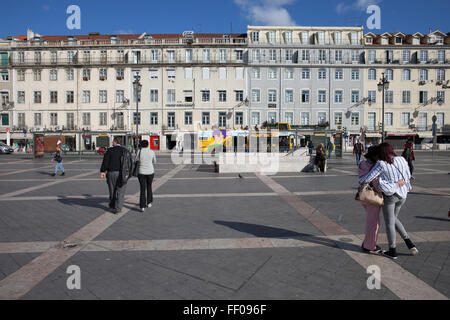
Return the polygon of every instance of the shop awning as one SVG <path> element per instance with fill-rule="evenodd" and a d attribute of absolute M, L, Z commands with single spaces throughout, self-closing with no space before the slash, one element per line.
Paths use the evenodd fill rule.
<path fill-rule="evenodd" d="M 425 131 L 423 132 L 419 132 L 418 134 L 420 138 L 433 138 L 432 132 L 430 131 Z"/>
<path fill-rule="evenodd" d="M 365 137 L 374 137 L 381 138 L 381 134 L 379 133 L 365 133 L 365 135 L 364 133 Z"/>
<path fill-rule="evenodd" d="M 418 133 L 414 133 L 408 132 L 409 133 L 401 132 L 397 132 L 393 133 L 389 133 L 388 136 L 416 136 L 417 134 Z"/>

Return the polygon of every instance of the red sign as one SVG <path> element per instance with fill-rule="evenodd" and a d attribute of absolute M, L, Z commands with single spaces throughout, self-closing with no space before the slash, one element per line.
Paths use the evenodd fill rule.
<path fill-rule="evenodd" d="M 6 128 L 6 131 L 7 133 L 10 132 L 10 128 Z"/>

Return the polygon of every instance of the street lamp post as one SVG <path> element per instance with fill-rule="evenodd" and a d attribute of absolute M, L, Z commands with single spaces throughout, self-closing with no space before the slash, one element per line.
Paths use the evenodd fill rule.
<path fill-rule="evenodd" d="M 138 118 L 139 112 L 138 114 L 138 109 L 139 93 L 142 86 L 139 81 L 140 81 L 140 76 L 139 74 L 135 74 L 134 77 L 135 79 L 133 83 L 134 87 L 134 94 L 136 101 L 136 106 L 135 125 L 136 129 L 135 142 L 135 150 L 137 154 L 139 137 L 138 132 L 138 124 L 140 119 Z"/>
<path fill-rule="evenodd" d="M 384 118 L 384 113 L 385 93 L 385 89 L 386 91 L 389 87 L 389 81 L 386 79 L 385 74 L 386 73 L 382 73 L 382 77 L 377 85 L 379 91 L 382 91 L 382 131 L 381 133 L 382 137 L 382 142 L 383 144 L 385 138 L 384 131 L 385 133 Z"/>

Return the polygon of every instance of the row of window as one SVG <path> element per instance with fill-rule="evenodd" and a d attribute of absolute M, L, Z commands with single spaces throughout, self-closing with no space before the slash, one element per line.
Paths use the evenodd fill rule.
<path fill-rule="evenodd" d="M 98 103 L 108 103 L 108 94 L 107 90 L 98 90 Z M 91 103 L 91 90 L 82 90 L 81 97 L 81 103 Z M 150 102 L 159 102 L 159 89 L 150 89 L 149 94 Z M 176 102 L 176 89 L 167 89 L 167 103 Z M 117 103 L 121 103 L 125 102 L 125 90 L 116 90 L 115 101 Z M 222 102 L 227 102 L 227 90 L 217 90 L 217 101 Z M 38 104 L 42 103 L 42 91 L 33 91 L 33 103 Z M 23 104 L 26 102 L 26 95 L 25 91 L 17 91 L 17 104 Z M 211 96 L 210 90 L 205 89 L 201 91 L 202 102 L 210 102 Z M 70 90 L 65 92 L 65 103 L 74 103 L 74 91 Z M 49 103 L 58 103 L 58 91 L 49 91 Z M 193 102 L 193 94 L 192 90 L 184 90 L 184 102 Z M 234 90 L 234 101 L 239 102 L 243 101 L 243 90 Z M 141 92 L 139 92 L 138 99 L 139 103 L 141 100 Z"/>
<path fill-rule="evenodd" d="M 429 56 L 430 50 L 422 50 L 418 51 L 404 50 L 401 51 L 401 58 L 397 55 L 394 54 L 394 50 L 390 49 L 391 50 L 384 50 L 384 56 L 382 62 L 387 63 L 402 63 L 406 64 L 411 63 L 426 63 L 430 62 Z M 436 63 L 445 63 L 446 50 L 435 50 L 436 56 Z M 374 63 L 377 61 L 376 56 L 377 50 L 368 50 L 368 63 Z"/>
<path fill-rule="evenodd" d="M 228 80 L 228 68 L 224 67 L 219 67 L 217 71 L 219 80 Z M 238 67 L 234 69 L 234 80 L 244 80 L 244 67 Z M 108 79 L 108 73 L 106 68 L 98 68 L 98 79 L 103 81 Z M 85 67 L 82 71 L 82 78 L 85 82 L 91 80 L 91 69 Z M 33 69 L 33 81 L 42 81 L 42 69 Z M 172 80 L 176 78 L 176 68 L 166 68 L 167 79 Z M 65 80 L 71 81 L 74 80 L 74 69 L 70 68 L 65 70 Z M 205 67 L 202 70 L 202 79 L 207 80 L 211 79 L 211 68 Z M 149 79 L 154 80 L 159 79 L 159 69 L 149 69 Z M 193 68 L 184 68 L 184 79 L 191 80 L 193 79 Z M 49 80 L 54 81 L 58 80 L 58 69 L 49 69 Z M 117 68 L 115 74 L 115 80 L 124 80 L 124 68 Z M 25 81 L 26 73 L 27 73 L 25 69 L 19 69 L 17 72 L 17 81 Z M 6 76 L 6 82 L 9 78 L 8 71 L 2 72 L 2 78 Z M 133 74 L 141 75 L 141 70 L 132 70 Z"/>
<path fill-rule="evenodd" d="M 308 31 L 301 31 L 296 33 L 292 31 L 286 31 L 281 33 L 281 39 L 278 37 L 277 39 L 277 32 L 275 31 L 259 32 L 261 31 L 251 31 L 250 36 L 252 43 L 259 43 L 263 36 L 267 37 L 265 42 L 272 44 L 281 43 L 282 39 L 285 44 L 299 43 L 300 42 L 305 45 L 314 44 L 325 45 L 326 39 L 326 33 L 331 33 L 330 39 L 333 39 L 333 44 L 337 45 L 341 45 L 349 42 L 353 45 L 357 45 L 360 44 L 360 37 L 361 33 L 357 31 L 344 32 L 338 31 L 329 32 L 325 31 L 316 31 L 312 32 Z M 343 37 L 347 36 L 350 41 L 346 41 Z"/>
<path fill-rule="evenodd" d="M 312 74 L 315 69 L 305 68 L 300 69 L 300 79 L 304 80 L 308 80 L 312 78 Z M 272 80 L 278 79 L 279 73 L 277 68 L 267 68 L 267 79 Z M 284 68 L 284 80 L 293 80 L 295 77 L 293 68 Z M 251 73 L 252 79 L 257 80 L 261 80 L 261 68 L 253 67 Z M 327 79 L 327 69 L 321 68 L 317 70 L 317 80 L 323 80 Z M 344 69 L 335 69 L 334 74 L 334 80 L 344 80 Z M 360 69 L 352 69 L 350 76 L 351 80 L 360 80 Z"/>
<path fill-rule="evenodd" d="M 149 49 L 149 59 L 145 61 L 158 63 L 162 61 L 171 62 L 181 61 L 178 50 L 165 50 L 165 58 L 161 53 L 161 49 Z M 132 50 L 128 53 L 121 49 L 116 51 L 116 58 L 118 62 L 123 62 L 140 63 L 144 61 L 144 50 Z M 87 50 L 80 51 L 80 57 L 78 57 L 78 52 L 70 50 L 71 51 L 66 51 L 66 61 L 75 63 L 78 60 L 85 63 L 90 63 L 92 58 L 91 51 Z M 215 50 L 204 48 L 201 52 L 201 61 L 206 63 L 212 61 L 212 53 L 215 54 Z M 231 53 L 229 49 L 218 49 L 218 62 L 227 62 Z M 183 61 L 189 63 L 194 61 L 194 53 L 193 49 L 184 49 L 184 54 Z M 244 59 L 244 49 L 234 49 L 234 59 L 238 62 L 242 62 Z M 26 60 L 24 51 L 18 51 L 16 57 L 16 63 L 24 63 Z M 50 51 L 50 62 L 55 64 L 58 63 L 58 51 Z M 100 61 L 104 63 L 108 62 L 108 54 L 107 50 L 100 50 Z M 42 63 L 42 51 L 34 51 L 34 63 Z"/>
<path fill-rule="evenodd" d="M 429 70 L 425 69 L 422 69 L 418 70 L 418 77 L 419 81 L 428 81 L 429 79 Z M 410 81 L 411 79 L 411 69 L 403 69 L 402 68 L 401 73 L 402 80 L 406 81 Z M 445 69 L 436 69 L 436 81 L 445 81 L 446 76 L 445 75 Z M 377 75 L 377 70 L 375 69 L 369 69 L 368 72 L 368 80 L 378 80 Z M 385 76 L 388 81 L 393 81 L 394 79 L 394 70 L 392 69 L 386 69 L 384 73 L 385 73 Z"/>
<path fill-rule="evenodd" d="M 389 127 L 394 125 L 394 118 L 395 114 L 399 114 L 400 118 L 400 125 L 408 128 L 411 124 L 411 116 L 410 112 L 402 112 L 396 113 L 388 111 L 384 115 L 385 126 Z M 378 130 L 377 116 L 376 112 L 367 112 L 368 120 L 367 124 L 368 130 Z M 428 126 L 428 116 L 426 112 L 419 113 L 418 126 L 419 130 L 427 130 Z M 303 110 L 300 114 L 300 125 L 311 125 L 311 113 Z M 343 125 L 343 112 L 333 112 L 332 124 L 339 126 Z M 251 114 L 251 125 L 261 125 L 261 112 L 254 110 Z M 360 112 L 352 112 L 350 116 L 350 126 L 360 126 Z M 221 127 L 227 127 L 227 112 L 218 112 L 218 125 Z M 174 128 L 176 123 L 175 112 L 167 112 L 167 123 L 169 128 Z M 327 120 L 327 111 L 320 111 L 316 113 L 316 119 L 318 124 L 324 124 Z M 184 125 L 193 125 L 193 111 L 184 111 Z M 82 112 L 82 126 L 91 126 L 91 112 Z M 150 112 L 149 117 L 149 125 L 159 125 L 159 116 L 158 112 Z M 202 112 L 201 117 L 201 121 L 202 125 L 211 125 L 211 112 Z M 243 112 L 235 112 L 234 117 L 234 125 L 244 125 L 244 116 Z M 70 112 L 66 114 L 66 124 L 67 128 L 74 128 L 74 113 Z M 294 112 L 290 111 L 286 111 L 282 120 L 294 125 Z M 99 112 L 99 126 L 107 126 L 107 112 Z M 42 118 L 42 113 L 34 113 L 34 126 L 39 127 L 43 125 Z M 444 126 L 444 112 L 436 112 L 438 129 Z M 278 112 L 267 112 L 267 122 L 277 122 Z M 58 113 L 50 113 L 50 126 L 58 126 Z M 25 127 L 25 113 L 18 113 L 17 121 L 19 127 Z M 133 112 L 133 123 L 141 125 L 141 112 Z M 2 125 L 9 126 L 9 119 L 7 119 L 7 114 L 2 114 Z M 121 126 L 123 126 L 123 113 L 120 113 L 115 121 Z"/>

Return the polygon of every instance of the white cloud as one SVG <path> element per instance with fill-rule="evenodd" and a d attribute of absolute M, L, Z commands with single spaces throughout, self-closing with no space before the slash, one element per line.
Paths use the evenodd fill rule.
<path fill-rule="evenodd" d="M 292 26 L 297 24 L 292 18 L 289 13 L 287 9 L 283 8 L 283 6 L 291 4 L 297 0 L 234 0 L 235 4 L 239 6 L 243 14 L 254 24 L 268 25 L 279 26 Z"/>
<path fill-rule="evenodd" d="M 339 14 L 341 14 L 350 10 L 354 10 L 365 11 L 371 5 L 375 5 L 379 4 L 382 0 L 356 0 L 354 3 L 350 4 L 346 4 L 345 2 L 341 2 L 336 6 L 335 11 Z"/>
<path fill-rule="evenodd" d="M 119 30 L 115 33 L 120 34 L 134 34 L 134 32 L 130 29 L 126 30 L 122 29 Z"/>

